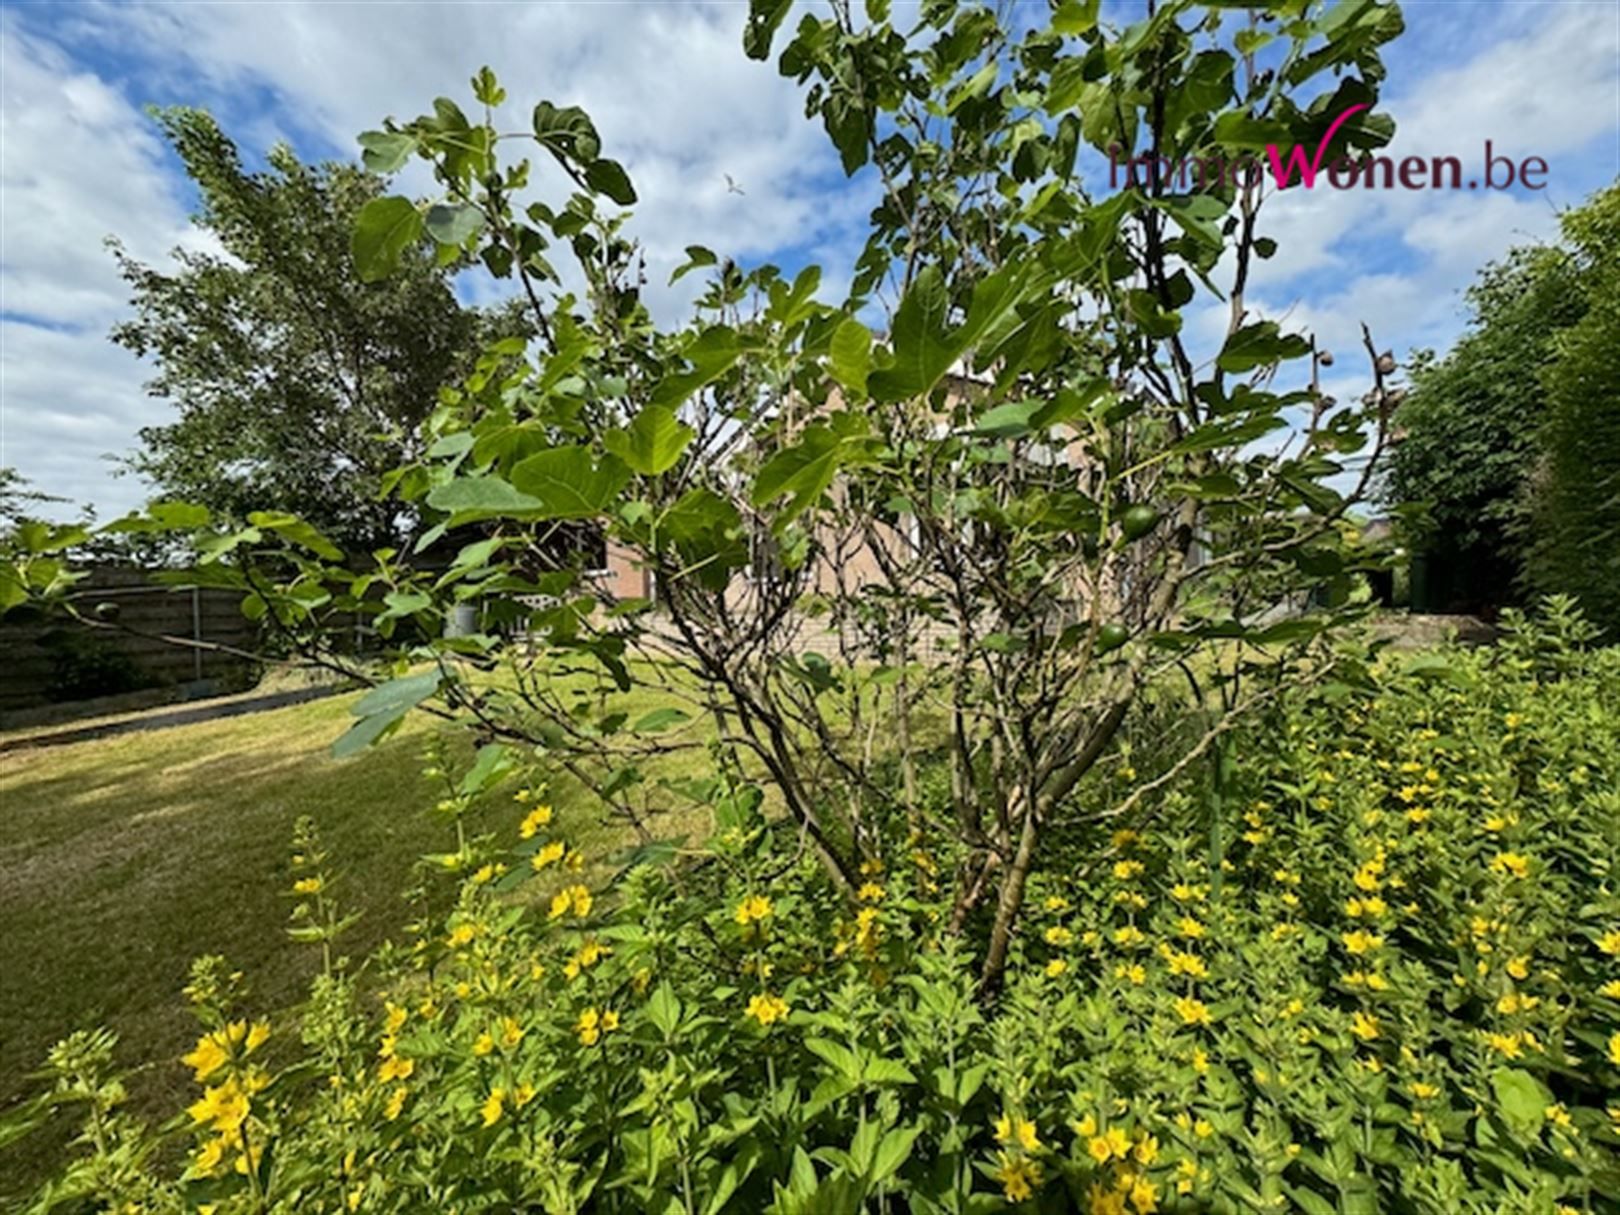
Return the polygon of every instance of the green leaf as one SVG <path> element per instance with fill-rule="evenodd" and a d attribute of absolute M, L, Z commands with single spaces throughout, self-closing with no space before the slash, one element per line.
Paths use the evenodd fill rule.
<path fill-rule="evenodd" d="M 1492 1087 L 1505 1119 L 1515 1132 L 1528 1137 L 1538 1133 L 1544 1121 L 1546 1108 L 1553 1103 L 1551 1094 L 1536 1077 L 1520 1069 L 1505 1068 L 1498 1071 L 1492 1076 Z"/>
<path fill-rule="evenodd" d="M 1241 373 L 1285 359 L 1301 357 L 1309 352 L 1309 343 L 1301 336 L 1296 334 L 1282 335 L 1278 325 L 1271 321 L 1264 321 L 1242 328 L 1228 338 L 1217 360 L 1217 365 L 1221 370 L 1232 373 Z"/>
<path fill-rule="evenodd" d="M 590 450 L 583 446 L 565 446 L 542 451 L 518 463 L 511 471 L 511 483 L 518 491 L 539 501 L 538 518 L 583 519 L 599 516 L 628 481 L 630 472 L 624 463 L 610 455 L 599 464 L 593 460 Z"/>
<path fill-rule="evenodd" d="M 762 60 L 768 57 L 774 36 L 792 6 L 792 0 L 750 0 L 749 14 L 745 28 L 743 43 L 746 55 L 751 59 Z"/>
<path fill-rule="evenodd" d="M 427 502 L 430 507 L 451 514 L 454 525 L 488 518 L 511 517 L 531 517 L 543 510 L 544 504 L 537 498 L 519 491 L 508 481 L 492 475 L 458 478 L 436 488 L 427 495 Z"/>
<path fill-rule="evenodd" d="M 351 250 L 361 281 L 374 282 L 386 277 L 396 269 L 403 251 L 420 238 L 423 226 L 423 217 L 411 200 L 400 196 L 388 196 L 368 201 L 358 215 L 351 242 Z"/>
<path fill-rule="evenodd" d="M 368 171 L 380 174 L 391 174 L 403 166 L 417 146 L 415 137 L 401 132 L 370 131 L 362 134 L 358 141 L 362 148 L 362 162 Z"/>
<path fill-rule="evenodd" d="M 915 1142 L 921 1131 L 921 1127 L 891 1129 L 877 1147 L 868 1178 L 871 1184 L 881 1183 L 896 1172 L 911 1155 Z"/>
<path fill-rule="evenodd" d="M 678 421 L 672 409 L 658 404 L 650 404 L 643 409 L 626 429 L 609 431 L 604 437 L 603 446 L 632 470 L 643 475 L 658 475 L 673 467 L 696 433 L 692 428 Z"/>
<path fill-rule="evenodd" d="M 350 713 L 359 718 L 393 710 L 413 707 L 436 692 L 443 678 L 440 669 L 433 667 L 418 673 L 399 677 L 371 689 L 351 707 Z"/>
<path fill-rule="evenodd" d="M 965 322 L 953 332 L 946 325 L 951 300 L 939 267 L 930 264 L 918 275 L 897 311 L 892 339 L 893 363 L 871 374 L 867 386 L 874 400 L 895 401 L 928 394 L 962 356 L 1011 312 L 1022 296 L 1027 281 L 1021 268 L 1009 267 L 989 275 L 975 284 Z"/>
<path fill-rule="evenodd" d="M 834 378 L 853 398 L 864 398 L 866 394 L 866 382 L 871 370 L 871 332 L 865 325 L 852 318 L 843 320 L 834 331 L 829 346 L 828 365 Z"/>
<path fill-rule="evenodd" d="M 736 363 L 742 352 L 736 332 L 728 327 L 717 325 L 705 329 L 680 352 L 691 369 L 667 374 L 652 392 L 652 403 L 673 409 L 698 390 L 721 376 Z"/>
<path fill-rule="evenodd" d="M 290 513 L 258 511 L 248 513 L 248 522 L 255 528 L 278 533 L 291 543 L 307 549 L 328 560 L 335 561 L 342 559 L 343 553 L 310 524 Z"/>
<path fill-rule="evenodd" d="M 663 982 L 653 993 L 645 1005 L 645 1011 L 649 1021 L 663 1036 L 666 1040 L 672 1037 L 681 1020 L 683 1011 L 681 1003 L 668 982 Z"/>
<path fill-rule="evenodd" d="M 23 575 L 15 564 L 9 561 L 0 561 L 0 614 L 28 602 L 29 595 Z"/>
<path fill-rule="evenodd" d="M 777 518 L 779 526 L 815 504 L 833 481 L 839 468 L 857 455 L 859 441 L 865 438 L 865 420 L 844 413 L 835 425 L 814 425 L 805 429 L 796 445 L 774 455 L 758 472 L 750 495 L 754 506 L 766 506 L 786 494 L 791 500 Z"/>
<path fill-rule="evenodd" d="M 419 673 L 400 677 L 372 689 L 357 701 L 350 712 L 360 720 L 332 745 L 332 753 L 335 758 L 343 758 L 359 752 L 395 728 L 408 712 L 439 689 L 443 676 L 438 668 L 434 667 Z"/>
<path fill-rule="evenodd" d="M 430 207 L 425 218 L 425 230 L 438 244 L 460 247 L 483 228 L 485 220 L 482 211 L 471 204 L 459 203 L 438 203 Z"/>
<path fill-rule="evenodd" d="M 685 250 L 688 260 L 677 268 L 668 280 L 671 285 L 695 269 L 715 265 L 718 259 L 716 254 L 705 247 L 697 245 L 688 245 Z"/>
<path fill-rule="evenodd" d="M 1071 36 L 1078 36 L 1088 33 L 1096 26 L 1099 14 L 1100 0 L 1065 0 L 1052 15 L 1052 27 L 1056 33 Z"/>
<path fill-rule="evenodd" d="M 362 718 L 332 744 L 331 751 L 333 758 L 347 758 L 367 748 L 397 727 L 408 710 L 403 707 L 396 712 L 375 714 Z"/>
<path fill-rule="evenodd" d="M 598 158 L 600 153 L 600 140 L 593 123 L 584 110 L 577 106 L 559 107 L 543 100 L 534 107 L 532 126 L 537 140 L 559 159 L 588 164 Z"/>
<path fill-rule="evenodd" d="M 587 164 L 585 173 L 587 183 L 592 190 L 605 195 L 622 207 L 636 203 L 637 197 L 627 173 L 617 161 L 605 158 L 599 158 Z"/>
<path fill-rule="evenodd" d="M 514 767 L 516 762 L 508 747 L 499 743 L 489 743 L 479 749 L 472 767 L 464 776 L 460 786 L 462 794 L 473 795 L 481 793 L 502 779 Z"/>
<path fill-rule="evenodd" d="M 690 720 L 690 714 L 677 708 L 665 707 L 650 711 L 639 719 L 631 728 L 633 733 L 658 733 Z"/>
<path fill-rule="evenodd" d="M 990 409 L 978 418 L 973 428 L 973 433 L 1000 438 L 1020 438 L 1030 433 L 1034 428 L 1034 419 L 1047 408 L 1048 402 L 1034 399 L 1011 402 Z"/>

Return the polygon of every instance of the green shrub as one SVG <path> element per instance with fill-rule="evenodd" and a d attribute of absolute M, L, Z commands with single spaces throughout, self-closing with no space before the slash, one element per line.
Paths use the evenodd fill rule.
<path fill-rule="evenodd" d="M 1195 787 L 1173 788 L 1149 832 L 1123 823 L 1104 852 L 1064 854 L 1035 875 L 1005 989 L 993 1001 L 976 994 L 974 934 L 951 935 L 942 871 L 951 864 L 895 831 L 851 906 L 750 788 L 719 779 L 686 788 L 711 806 L 714 830 L 702 848 L 639 854 L 612 889 L 587 889 L 566 827 L 537 792 L 517 838 L 467 837 L 432 865 L 460 885 L 453 911 L 357 970 L 331 962 L 295 1018 L 260 1018 L 221 959 L 199 961 L 188 994 L 201 1021 L 191 1110 L 154 1134 L 122 1115 L 107 1035 L 76 1034 L 52 1052 L 53 1104 L 83 1110 L 85 1151 L 42 1200 L 121 1210 L 990 1211 L 1024 1200 L 1031 1209 L 1100 1211 L 1614 1211 L 1620 1187 L 1620 790 L 1620 650 L 1586 651 L 1521 622 L 1497 651 L 1443 651 L 1392 662 L 1372 687 L 1329 686 L 1296 696 L 1232 744 L 1238 761 L 1225 798 L 1241 817 L 1216 833 Z M 307 832 L 296 844 L 294 936 L 329 949 L 344 926 L 328 861 Z M 182 1164 L 161 1166 L 164 1139 L 187 1146 Z"/>

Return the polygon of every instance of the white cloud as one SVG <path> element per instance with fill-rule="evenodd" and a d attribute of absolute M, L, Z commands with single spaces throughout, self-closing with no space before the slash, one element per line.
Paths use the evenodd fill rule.
<path fill-rule="evenodd" d="M 4 308 L 10 315 L 72 327 L 68 332 L 8 322 L 5 332 L 5 459 L 54 492 L 96 500 L 106 513 L 132 505 L 142 493 L 134 480 L 108 481 L 103 453 L 128 450 L 138 426 L 164 417 L 166 406 L 142 397 L 140 364 L 105 343 L 105 331 L 126 306 L 126 294 L 101 240 L 115 232 L 141 260 L 160 260 L 176 243 L 195 242 L 163 142 L 138 107 L 151 99 L 213 107 L 250 156 L 289 136 L 310 155 L 353 155 L 358 132 L 429 110 L 437 94 L 472 106 L 467 80 L 484 63 L 494 68 L 508 89 L 507 126 L 525 130 L 535 100 L 584 105 L 602 133 L 605 152 L 626 164 L 641 195 L 631 230 L 646 247 L 649 304 L 666 320 L 683 311 L 701 284 L 697 276 L 666 286 L 688 243 L 752 261 L 797 248 L 829 265 L 828 288 L 837 289 L 871 191 L 845 187 L 820 128 L 804 121 L 798 88 L 740 52 L 742 7 L 580 4 L 517 6 L 302 4 L 78 5 L 43 33 L 17 19 L 4 22 Z M 562 194 L 567 185 L 542 154 L 536 180 Z M 116 61 L 118 84 L 85 64 Z M 471 284 L 473 294 L 487 298 L 498 286 Z"/>

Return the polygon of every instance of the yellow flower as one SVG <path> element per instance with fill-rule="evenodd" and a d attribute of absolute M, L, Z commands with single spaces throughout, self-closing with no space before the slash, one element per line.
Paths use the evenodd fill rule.
<path fill-rule="evenodd" d="M 1063 947 L 1071 944 L 1074 938 L 1073 931 L 1062 925 L 1053 925 L 1045 930 L 1043 937 L 1047 944 L 1057 947 Z"/>
<path fill-rule="evenodd" d="M 478 930 L 476 923 L 469 921 L 463 921 L 453 928 L 448 939 L 449 944 L 453 947 L 459 948 L 468 944 L 477 936 Z"/>
<path fill-rule="evenodd" d="M 378 1081 L 384 1083 L 396 1080 L 402 1081 L 409 1078 L 414 1072 L 414 1061 L 395 1057 L 390 1057 L 383 1060 L 378 1069 Z"/>
<path fill-rule="evenodd" d="M 1206 927 L 1197 920 L 1189 916 L 1182 916 L 1178 923 L 1178 930 L 1182 935 L 1191 939 L 1202 939 L 1206 934 Z"/>
<path fill-rule="evenodd" d="M 582 919 L 588 917 L 593 904 L 593 897 L 587 888 L 582 885 L 576 884 L 565 888 L 554 896 L 550 903 L 549 918 L 557 919 L 571 912 L 577 917 Z"/>
<path fill-rule="evenodd" d="M 788 1005 L 779 997 L 769 993 L 754 994 L 749 1000 L 743 1016 L 755 1018 L 761 1026 L 768 1026 L 786 1017 L 789 1011 Z"/>
<path fill-rule="evenodd" d="M 1133 1153 L 1137 1163 L 1143 1166 L 1150 1166 L 1158 1156 L 1159 1142 L 1155 1136 L 1144 1133 L 1136 1144 Z"/>
<path fill-rule="evenodd" d="M 1127 1215 L 1126 1194 L 1104 1186 L 1101 1182 L 1096 1182 L 1087 1190 L 1087 1215 Z"/>
<path fill-rule="evenodd" d="M 1598 989 L 1598 994 L 1606 998 L 1620 1000 L 1620 979 L 1609 980 Z"/>
<path fill-rule="evenodd" d="M 998 1156 L 998 1167 L 993 1177 L 1003 1186 L 1004 1196 L 1010 1202 L 1023 1202 L 1032 1196 L 1035 1188 L 1041 1184 L 1041 1171 L 1038 1162 L 1002 1153 Z"/>
<path fill-rule="evenodd" d="M 1351 1032 L 1363 1041 L 1368 1042 L 1375 1040 L 1379 1037 L 1380 1027 L 1377 1018 L 1358 1010 L 1352 1014 L 1350 1026 Z"/>
<path fill-rule="evenodd" d="M 1123 978 L 1135 985 L 1139 986 L 1145 983 L 1147 977 L 1145 967 L 1139 963 L 1131 964 L 1122 963 L 1116 966 L 1115 973 L 1116 977 Z"/>
<path fill-rule="evenodd" d="M 494 1051 L 495 1043 L 492 1034 L 485 1032 L 480 1034 L 476 1040 L 472 1049 L 475 1056 L 482 1057 L 489 1055 Z"/>
<path fill-rule="evenodd" d="M 998 1143 L 1007 1143 L 1015 1141 L 1026 1152 L 1038 1151 L 1041 1147 L 1035 1122 L 1021 1118 L 1014 1118 L 1005 1114 L 997 1119 L 995 1126 L 995 1138 Z"/>
<path fill-rule="evenodd" d="M 1174 1006 L 1185 1025 L 1210 1025 L 1211 1018 L 1207 1006 L 1195 997 L 1185 996 L 1177 999 Z"/>
<path fill-rule="evenodd" d="M 620 1022 L 620 1014 L 613 1010 L 604 1010 L 601 1016 L 601 1027 L 604 1032 L 610 1032 L 619 1028 Z"/>
<path fill-rule="evenodd" d="M 745 897 L 739 904 L 735 913 L 735 921 L 743 927 L 768 918 L 773 914 L 773 905 L 768 897 L 756 894 Z"/>
<path fill-rule="evenodd" d="M 487 863 L 473 874 L 473 882 L 479 885 L 486 884 L 493 880 L 496 874 L 496 869 L 494 863 Z"/>
<path fill-rule="evenodd" d="M 549 824 L 552 818 L 552 808 L 548 805 L 540 805 L 531 810 L 520 823 L 519 830 L 520 838 L 529 839 L 534 837 L 540 828 Z"/>
<path fill-rule="evenodd" d="M 1139 1215 L 1150 1215 L 1158 1209 L 1157 1203 L 1158 1191 L 1156 1186 L 1145 1178 L 1138 1177 L 1131 1188 L 1129 1197 L 1132 1205 Z"/>
<path fill-rule="evenodd" d="M 193 1169 L 197 1174 L 210 1175 L 216 1172 L 221 1164 L 226 1150 L 231 1146 L 228 1138 L 222 1135 L 207 1142 L 194 1158 Z"/>
<path fill-rule="evenodd" d="M 857 892 L 857 899 L 864 902 L 875 902 L 880 901 L 885 897 L 886 891 L 882 885 L 874 882 L 867 882 L 862 885 Z"/>
<path fill-rule="evenodd" d="M 612 952 L 611 948 L 602 945 L 594 940 L 587 940 L 564 967 L 565 977 L 570 980 L 574 979 L 584 970 L 593 966 L 602 958 Z"/>
<path fill-rule="evenodd" d="M 247 1094 L 233 1076 L 222 1085 L 206 1089 L 203 1097 L 187 1109 L 196 1124 L 210 1123 L 215 1131 L 224 1134 L 234 1134 L 246 1119 L 250 1111 L 250 1102 Z"/>
<path fill-rule="evenodd" d="M 596 1008 L 587 1008 L 580 1015 L 575 1027 L 575 1031 L 582 1045 L 589 1046 L 594 1046 L 601 1036 L 600 1013 Z"/>
<path fill-rule="evenodd" d="M 385 1005 L 386 1016 L 385 1025 L 385 1032 L 391 1035 L 397 1034 L 407 1020 L 408 1012 L 404 1007 L 388 1002 Z"/>
<path fill-rule="evenodd" d="M 1499 855 L 1492 860 L 1490 867 L 1494 872 L 1507 873 L 1516 878 L 1522 879 L 1528 876 L 1529 870 L 1529 858 L 1521 854 L 1513 852 L 1506 852 Z"/>
<path fill-rule="evenodd" d="M 1614 930 L 1607 933 L 1600 937 L 1597 944 L 1600 951 L 1611 956 L 1620 955 L 1620 930 Z"/>
<path fill-rule="evenodd" d="M 218 1041 L 216 1035 L 206 1034 L 199 1038 L 194 1050 L 181 1058 L 182 1062 L 194 1069 L 194 1079 L 200 1083 L 204 1081 L 226 1063 L 229 1057 L 227 1050 Z"/>
<path fill-rule="evenodd" d="M 387 1121 L 395 1121 L 401 1113 L 406 1100 L 408 1091 L 402 1083 L 392 1091 L 384 1107 L 384 1116 Z"/>
<path fill-rule="evenodd" d="M 1384 943 L 1381 936 L 1358 929 L 1342 934 L 1342 941 L 1351 954 L 1359 955 L 1367 953 L 1378 948 Z"/>
<path fill-rule="evenodd" d="M 515 1106 L 520 1109 L 524 1107 L 531 1102 L 538 1093 L 533 1083 L 523 1082 L 516 1087 L 513 1093 L 513 1101 Z"/>
<path fill-rule="evenodd" d="M 314 894 L 320 891 L 323 885 L 322 879 L 318 876 L 313 876 L 300 879 L 295 882 L 293 888 L 294 893 L 302 895 Z"/>
<path fill-rule="evenodd" d="M 1051 960 L 1046 964 L 1045 971 L 1046 976 L 1050 978 L 1058 978 L 1068 970 L 1068 962 L 1060 958 Z"/>
<path fill-rule="evenodd" d="M 1610 1062 L 1620 1067 L 1620 1031 L 1610 1036 L 1608 1043 L 1608 1054 Z"/>
<path fill-rule="evenodd" d="M 1186 975 L 1196 979 L 1207 978 L 1208 972 L 1206 964 L 1196 954 L 1169 949 L 1164 954 L 1172 975 Z"/>
<path fill-rule="evenodd" d="M 1114 876 L 1121 880 L 1129 880 L 1141 874 L 1145 867 L 1141 861 L 1130 859 L 1117 861 L 1113 867 Z"/>
<path fill-rule="evenodd" d="M 1438 1095 L 1439 1090 L 1436 1086 L 1419 1081 L 1411 1084 L 1408 1089 L 1413 1097 L 1420 1100 L 1430 1099 Z"/>
<path fill-rule="evenodd" d="M 1053 895 L 1046 898 L 1044 902 L 1044 909 L 1049 912 L 1061 912 L 1067 910 L 1070 905 L 1068 900 L 1060 896 Z"/>
<path fill-rule="evenodd" d="M 566 845 L 561 841 L 551 841 L 540 848 L 531 859 L 531 867 L 538 872 L 551 864 L 561 860 L 566 852 Z"/>
<path fill-rule="evenodd" d="M 1509 975 L 1517 980 L 1524 980 L 1529 976 L 1529 970 L 1530 958 L 1526 956 L 1512 959 L 1507 963 L 1506 968 Z"/>
<path fill-rule="evenodd" d="M 491 1091 L 482 1108 L 482 1118 L 483 1126 L 487 1128 L 499 1121 L 504 1112 L 505 1089 L 497 1087 Z"/>
<path fill-rule="evenodd" d="M 1522 1057 L 1521 1034 L 1501 1034 L 1485 1031 L 1484 1036 L 1488 1047 L 1507 1058 L 1516 1059 Z M 1620 1035 L 1616 1035 L 1616 1042 L 1620 1042 Z M 1615 1060 L 1620 1063 L 1620 1055 Z M 1611 1046 L 1616 1044 L 1611 1041 Z"/>
<path fill-rule="evenodd" d="M 513 1018 L 505 1015 L 501 1019 L 501 1045 L 506 1048 L 512 1048 L 519 1044 L 526 1030 Z"/>
<path fill-rule="evenodd" d="M 1122 946 L 1128 946 L 1141 943 L 1145 938 L 1143 933 L 1133 925 L 1126 925 L 1116 930 L 1112 935 L 1115 943 Z"/>

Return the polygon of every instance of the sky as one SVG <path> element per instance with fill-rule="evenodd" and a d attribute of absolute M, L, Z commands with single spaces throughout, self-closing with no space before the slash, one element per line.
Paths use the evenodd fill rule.
<path fill-rule="evenodd" d="M 558 0 L 548 3 L 126 3 L 2 1 L 0 5 L 0 464 L 16 467 L 40 488 L 113 517 L 143 502 L 151 490 L 115 467 L 142 428 L 172 419 L 172 407 L 143 391 L 153 369 L 106 339 L 109 328 L 130 314 L 128 292 L 104 243 L 115 235 L 137 259 L 162 265 L 172 249 L 212 247 L 188 221 L 194 195 L 145 107 L 181 103 L 210 109 L 252 162 L 281 140 L 307 159 L 356 158 L 358 132 L 425 112 L 438 94 L 468 100 L 467 79 L 484 63 L 498 73 L 517 116 L 541 99 L 584 106 L 641 195 L 630 230 L 646 247 L 655 314 L 678 321 L 698 276 L 662 286 L 693 242 L 744 262 L 823 263 L 824 299 L 838 300 L 878 190 L 871 170 L 846 180 L 819 124 L 805 121 L 799 86 L 740 52 L 744 1 Z M 1482 164 L 1487 139 L 1496 155 L 1547 161 L 1543 190 L 1289 191 L 1266 203 L 1262 227 L 1281 247 L 1258 271 L 1250 296 L 1257 310 L 1315 333 L 1324 347 L 1354 356 L 1365 320 L 1381 347 L 1446 349 L 1466 323 L 1462 293 L 1479 268 L 1516 245 L 1556 239 L 1558 213 L 1620 177 L 1620 4 L 1612 0 L 1407 0 L 1407 33 L 1385 51 L 1389 75 L 1380 104 L 1399 124 L 1391 156 L 1457 155 L 1467 178 Z M 1366 388 L 1355 358 L 1340 357 L 1326 389 L 1348 400 Z M 1214 306 L 1188 319 L 1189 333 L 1213 340 L 1224 310 Z M 1119 21 L 1138 15 L 1144 0 L 1110 0 L 1104 14 Z"/>

